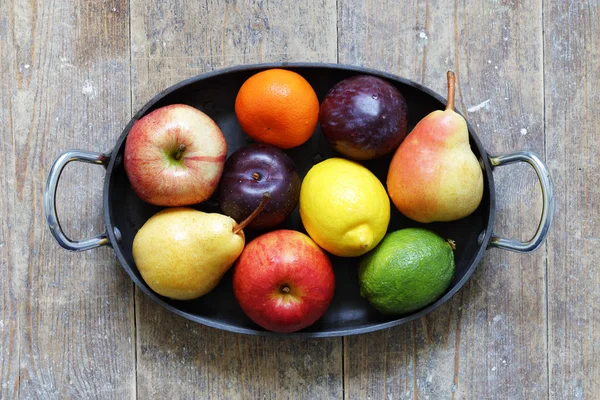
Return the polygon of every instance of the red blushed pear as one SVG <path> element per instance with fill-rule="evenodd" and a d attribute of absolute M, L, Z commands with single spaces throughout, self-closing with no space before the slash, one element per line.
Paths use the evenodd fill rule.
<path fill-rule="evenodd" d="M 419 122 L 398 148 L 390 164 L 387 179 L 387 189 L 392 202 L 402 214 L 416 221 L 426 223 L 437 221 L 452 221 L 468 216 L 476 210 L 480 203 L 483 195 L 483 175 L 481 166 L 470 146 L 467 124 L 463 117 L 454 111 L 455 77 L 454 72 L 448 71 L 448 100 L 446 109 L 432 112 Z"/>
<path fill-rule="evenodd" d="M 223 170 L 227 152 L 227 144 L 221 130 L 210 117 L 193 107 L 181 104 L 162 106 L 135 122 L 128 135 L 124 155 L 124 166 L 134 192 L 143 200 L 149 203 L 162 206 L 180 206 L 200 203 L 208 199 L 216 189 Z"/>
<path fill-rule="evenodd" d="M 335 278 L 331 263 L 325 252 L 310 238 L 304 234 L 293 230 L 276 230 L 257 237 L 247 245 L 234 266 L 233 285 L 234 293 L 241 307 L 248 317 L 263 328 L 275 332 L 290 333 L 310 326 L 323 316 L 327 310 L 333 297 L 335 286 Z"/>

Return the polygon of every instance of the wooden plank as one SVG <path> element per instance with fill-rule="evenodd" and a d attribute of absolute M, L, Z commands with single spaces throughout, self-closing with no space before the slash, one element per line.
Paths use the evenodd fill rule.
<path fill-rule="evenodd" d="M 170 4 L 154 0 L 150 3 L 139 0 L 131 0 L 132 26 L 132 55 L 133 101 L 135 110 L 161 90 L 183 79 L 203 72 L 234 65 L 266 62 L 289 61 L 313 61 L 336 62 L 336 31 L 335 0 L 326 0 L 293 2 L 285 0 L 278 0 L 270 2 L 224 2 L 217 0 L 179 4 Z"/>
<path fill-rule="evenodd" d="M 555 399 L 576 398 L 596 398 L 600 390 L 600 272 L 598 268 L 600 229 L 598 177 L 600 173 L 598 158 L 600 154 L 598 108 L 600 88 L 600 3 L 596 1 L 567 1 L 549 0 L 544 2 L 546 127 L 548 159 L 555 186 L 557 208 L 553 231 L 549 238 L 548 251 L 549 341 L 550 396 Z"/>
<path fill-rule="evenodd" d="M 132 83 L 135 110 L 166 86 L 202 72 L 237 64 L 273 61 L 319 61 L 336 62 L 336 16 L 335 1 L 329 0 L 292 2 L 288 1 L 258 2 L 174 2 L 133 0 L 131 4 L 132 22 Z M 342 339 L 294 340 L 249 337 L 227 333 L 188 322 L 165 311 L 138 292 L 136 297 L 138 346 L 138 392 L 140 398 L 299 398 L 314 398 L 333 399 L 342 397 Z"/>
<path fill-rule="evenodd" d="M 136 299 L 138 318 L 138 391 L 140 398 L 163 398 L 167 395 L 177 399 L 288 399 L 342 399 L 342 347 L 340 339 L 301 340 L 254 337 L 225 332 L 199 325 L 174 316 L 140 295 Z"/>
<path fill-rule="evenodd" d="M 9 16 L 13 14 L 12 4 L 8 2 L 0 2 L 0 189 L 3 194 L 0 198 L 0 228 L 0 399 L 18 399 L 19 358 L 18 310 L 19 287 L 15 278 L 18 272 L 14 265 L 10 262 L 11 256 L 11 246 L 9 212 L 14 197 L 11 189 L 13 185 L 12 178 L 14 170 L 9 159 L 11 153 L 10 142 L 11 133 L 10 118 L 11 93 L 15 91 L 14 80 L 10 78 L 15 74 L 11 60 L 14 53 L 14 46 L 9 46 L 12 29 Z"/>
<path fill-rule="evenodd" d="M 42 207 L 42 192 L 47 174 L 54 159 L 64 150 L 74 148 L 104 152 L 109 150 L 130 117 L 128 7 L 125 1 L 91 2 L 83 0 L 66 0 L 58 2 L 25 2 L 9 0 L 2 2 L 0 29 L 2 33 L 2 190 L 3 238 L 2 265 L 8 264 L 9 304 L 3 303 L 3 312 L 13 312 L 16 304 L 18 319 L 18 345 L 10 344 L 7 350 L 11 355 L 7 391 L 0 392 L 0 397 L 29 399 L 54 398 L 130 398 L 135 396 L 133 324 L 133 292 L 131 282 L 121 270 L 109 248 L 77 254 L 61 250 L 47 228 Z M 88 237 L 103 231 L 102 190 L 103 168 L 78 164 L 68 166 L 59 185 L 58 210 L 67 234 L 76 238 Z M 17 365 L 20 369 L 16 382 L 14 369 Z"/>
<path fill-rule="evenodd" d="M 356 2 L 339 0 L 339 62 L 365 65 L 395 73 L 425 84 L 440 93 L 445 93 L 445 71 L 451 67 L 458 76 L 457 106 L 477 129 L 484 145 L 490 153 L 505 153 L 527 149 L 544 156 L 541 0 L 522 2 L 461 0 L 453 3 L 421 0 Z M 520 255 L 498 250 L 489 250 L 475 274 L 466 285 L 450 302 L 420 321 L 382 332 L 346 338 L 344 347 L 345 395 L 346 399 L 363 398 L 542 398 L 547 396 L 546 337 L 545 254 L 544 249 L 532 255 Z M 494 232 L 514 238 L 528 239 L 533 233 L 539 219 L 541 204 L 537 180 L 532 172 L 524 166 L 511 166 L 498 169 L 494 174 L 497 198 L 497 220 Z"/>

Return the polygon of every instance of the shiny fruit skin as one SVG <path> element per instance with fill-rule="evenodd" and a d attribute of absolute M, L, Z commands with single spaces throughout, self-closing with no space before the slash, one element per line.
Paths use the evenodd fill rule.
<path fill-rule="evenodd" d="M 326 95 L 320 107 L 320 125 L 325 136 L 334 149 L 350 158 L 358 160 L 366 160 L 376 158 L 394 151 L 400 144 L 407 133 L 407 106 L 404 98 L 394 86 L 380 78 L 367 75 L 358 75 L 344 80 L 335 85 Z"/>
<path fill-rule="evenodd" d="M 223 169 L 227 153 L 227 143 L 220 129 L 210 117 L 196 108 L 182 104 L 173 104 L 156 109 L 135 122 L 128 134 L 124 152 L 124 166 L 132 188 L 138 197 L 148 203 L 161 206 L 179 206 L 196 204 L 207 200 L 217 188 Z M 185 150 L 181 152 L 178 159 L 173 158 L 179 146 L 184 146 Z"/>
<path fill-rule="evenodd" d="M 370 302 L 373 307 L 383 314 L 392 315 L 398 315 L 413 312 L 423 308 L 437 300 L 449 288 L 455 273 L 455 265 L 452 241 L 446 240 L 431 231 L 420 228 L 405 228 L 387 234 L 378 247 L 364 256 L 360 262 L 359 273 L 360 294 Z"/>
<path fill-rule="evenodd" d="M 219 189 L 219 201 L 222 212 L 239 222 L 248 216 L 260 204 L 264 192 L 268 192 L 271 196 L 265 207 L 261 212 L 247 227 L 253 229 L 262 229 L 271 228 L 281 223 L 291 214 L 298 204 L 300 192 L 300 181 L 294 162 L 282 151 L 270 145 L 257 143 L 242 147 L 232 154 L 226 162 Z"/>
<path fill-rule="evenodd" d="M 137 268 L 147 285 L 158 294 L 177 300 L 190 300 L 204 295 L 214 289 L 226 271 L 230 268 L 241 253 L 245 243 L 244 231 L 233 233 L 235 221 L 229 217 L 215 213 L 205 213 L 188 207 L 171 207 L 166 208 L 149 218 L 135 235 L 132 246 L 132 255 Z"/>
<path fill-rule="evenodd" d="M 437 110 L 431 113 L 420 121 L 399 147 L 393 157 L 389 167 L 386 183 L 388 193 L 395 206 L 402 214 L 411 219 L 422 223 L 454 221 L 466 217 L 475 211 L 481 202 L 484 189 L 483 172 L 478 160 L 470 147 L 467 124 L 465 120 L 452 111 Z"/>
<path fill-rule="evenodd" d="M 320 246 L 329 252 L 340 257 L 357 257 L 371 250 L 383 239 L 390 221 L 390 201 L 383 185 L 373 173 L 359 163 L 341 158 L 330 158 L 313 166 L 304 177 L 301 187 L 299 213 L 304 227 L 311 238 Z"/>
<path fill-rule="evenodd" d="M 243 131 L 254 140 L 272 145 L 282 149 L 289 149 L 305 143 L 312 135 L 318 122 L 319 108 L 319 101 L 314 90 L 308 81 L 299 74 L 292 71 L 281 69 L 268 69 L 255 74 L 245 81 L 238 92 L 235 102 L 235 113 Z"/>
<path fill-rule="evenodd" d="M 293 332 L 310 326 L 323 316 L 329 307 L 335 291 L 335 277 L 331 263 L 326 253 L 307 236 L 297 231 L 287 230 L 275 230 L 260 236 L 248 243 L 234 266 L 233 287 L 235 296 L 246 315 L 257 324 L 267 330 L 283 333 Z"/>

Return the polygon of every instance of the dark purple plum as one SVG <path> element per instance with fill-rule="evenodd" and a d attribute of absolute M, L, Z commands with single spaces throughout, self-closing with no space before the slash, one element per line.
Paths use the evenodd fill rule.
<path fill-rule="evenodd" d="M 294 162 L 281 150 L 272 146 L 258 143 L 244 146 L 234 152 L 226 161 L 219 188 L 219 201 L 222 212 L 238 222 L 242 221 L 256 209 L 261 202 L 264 193 L 268 192 L 271 196 L 263 210 L 247 227 L 253 229 L 265 229 L 274 227 L 284 221 L 293 211 L 298 204 L 301 184 Z"/>
<path fill-rule="evenodd" d="M 407 134 L 407 106 L 404 98 L 394 86 L 380 78 L 367 75 L 358 75 L 339 82 L 327 93 L 320 107 L 320 125 L 325 136 L 333 148 L 347 157 L 357 160 L 366 160 L 376 158 L 394 151 L 400 144 Z"/>

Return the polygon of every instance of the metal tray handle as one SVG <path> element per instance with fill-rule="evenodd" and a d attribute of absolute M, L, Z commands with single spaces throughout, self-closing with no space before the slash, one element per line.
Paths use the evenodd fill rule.
<path fill-rule="evenodd" d="M 106 167 L 109 159 L 107 155 L 99 153 L 74 150 L 70 150 L 63 153 L 56 159 L 49 173 L 46 183 L 44 195 L 44 205 L 47 222 L 52 233 L 59 245 L 68 250 L 77 252 L 88 250 L 105 245 L 110 244 L 106 233 L 101 234 L 94 237 L 82 240 L 76 241 L 69 239 L 64 233 L 62 229 L 57 215 L 56 204 L 56 191 L 61 174 L 64 168 L 69 162 L 76 161 L 101 165 Z"/>
<path fill-rule="evenodd" d="M 540 222 L 536 232 L 532 238 L 526 242 L 517 241 L 494 236 L 491 239 L 489 246 L 523 253 L 535 251 L 543 244 L 549 232 L 553 217 L 555 206 L 555 202 L 553 188 L 548 169 L 541 159 L 534 153 L 527 151 L 520 151 L 512 154 L 488 157 L 493 168 L 517 162 L 525 162 L 531 165 L 534 169 L 539 179 L 542 193 L 542 210 Z"/>

